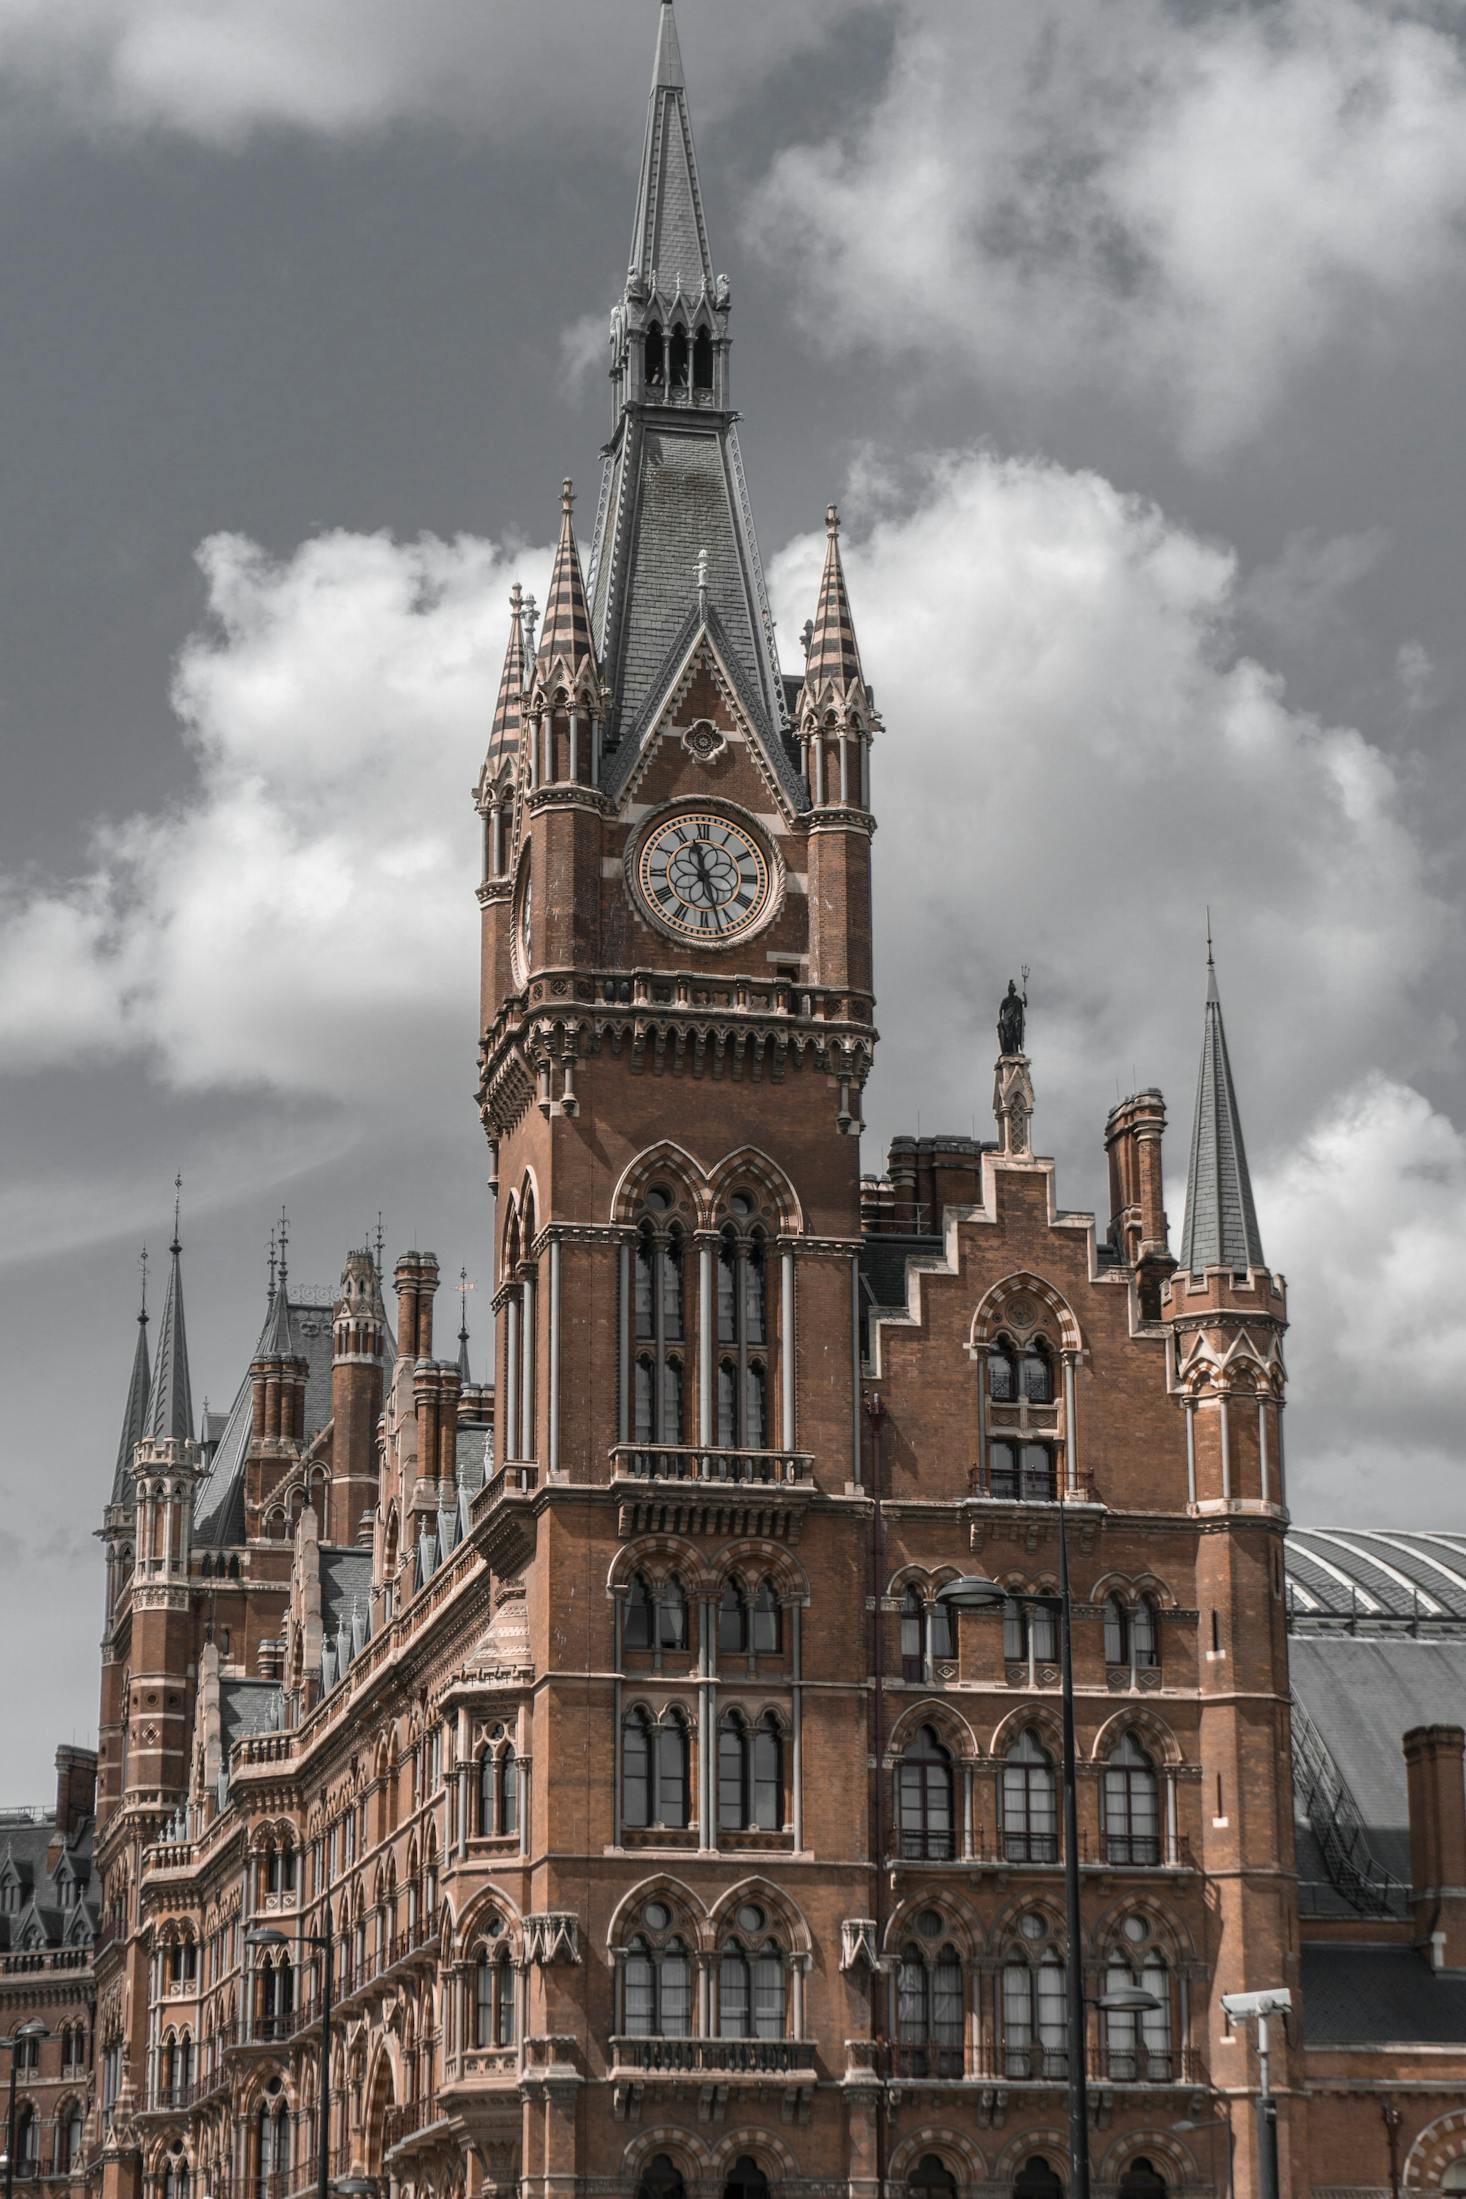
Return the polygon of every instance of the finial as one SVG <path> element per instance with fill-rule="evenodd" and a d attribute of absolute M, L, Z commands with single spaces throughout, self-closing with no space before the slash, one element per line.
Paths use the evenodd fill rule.
<path fill-rule="evenodd" d="M 145 1244 L 139 1254 L 140 1275 L 141 1279 L 139 1324 L 145 1326 L 148 1320 L 147 1305 L 147 1287 L 149 1254 Z"/>
<path fill-rule="evenodd" d="M 175 1193 L 175 1206 L 172 1243 L 170 1245 L 170 1253 L 175 1257 L 181 1252 L 180 1225 L 182 1177 L 180 1171 L 175 1177 L 174 1183 Z"/>
<path fill-rule="evenodd" d="M 275 1229 L 272 1224 L 269 1238 L 267 1259 L 269 1282 L 269 1299 L 273 1301 L 276 1289 L 276 1278 L 278 1259 Z"/>
<path fill-rule="evenodd" d="M 277 1229 L 279 1248 L 278 1268 L 280 1289 L 284 1290 L 287 1276 L 288 1228 L 288 1217 L 283 1203 Z"/>
<path fill-rule="evenodd" d="M 523 600 L 523 591 L 520 583 L 516 580 L 511 588 L 510 601 L 511 610 L 517 618 L 521 611 Z"/>
<path fill-rule="evenodd" d="M 467 1343 L 469 1334 L 467 1321 L 466 1302 L 468 1293 L 476 1288 L 476 1284 L 469 1278 L 465 1264 L 460 1270 L 459 1284 L 460 1308 L 460 1323 L 459 1340 L 462 1345 Z"/>
<path fill-rule="evenodd" d="M 826 526 L 827 536 L 831 538 L 837 538 L 840 532 L 840 523 L 838 506 L 832 503 L 827 506 L 826 519 Z"/>
<path fill-rule="evenodd" d="M 1208 968 L 1214 968 L 1212 928 L 1209 904 L 1206 909 L 1206 930 L 1207 962 Z"/>
<path fill-rule="evenodd" d="M 522 615 L 524 629 L 526 655 L 533 659 L 535 648 L 535 633 L 539 615 L 536 598 L 530 593 L 523 598 Z"/>
<path fill-rule="evenodd" d="M 561 502 L 562 514 L 567 522 L 571 519 L 575 499 L 572 480 L 568 477 L 563 480 Z"/>

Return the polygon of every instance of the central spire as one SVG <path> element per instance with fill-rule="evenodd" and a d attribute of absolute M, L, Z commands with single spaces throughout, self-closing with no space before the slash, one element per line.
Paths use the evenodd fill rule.
<path fill-rule="evenodd" d="M 179 1230 L 181 1178 L 176 1178 L 174 1229 L 170 1249 L 170 1267 L 160 1322 L 158 1344 L 150 1397 L 146 1433 L 152 1440 L 187 1442 L 193 1438 L 194 1429 L 181 1274 L 181 1244 Z"/>
<path fill-rule="evenodd" d="M 606 790 L 614 793 L 629 771 L 693 612 L 714 614 L 729 667 L 766 742 L 784 740 L 787 714 L 763 572 L 749 509 L 730 393 L 730 287 L 714 270 L 693 139 L 682 57 L 672 0 L 662 0 L 625 291 L 612 316 L 611 343 L 615 414 L 590 573 L 590 609 L 596 652 L 609 695 L 603 746 Z M 694 578 L 705 550 L 706 593 L 700 598 Z"/>

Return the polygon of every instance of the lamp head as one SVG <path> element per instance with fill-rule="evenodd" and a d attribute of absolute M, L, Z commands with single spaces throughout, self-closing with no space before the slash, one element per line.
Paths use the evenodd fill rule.
<path fill-rule="evenodd" d="M 1095 2004 L 1100 2010 L 1110 2012 L 1152 2012 L 1160 2010 L 1163 2004 L 1157 1996 L 1146 1989 L 1135 1987 L 1120 1987 L 1098 1996 Z"/>
<path fill-rule="evenodd" d="M 967 1576 L 947 1583 L 938 1590 L 936 1600 L 951 1610 L 987 1610 L 1008 1601 L 1008 1592 L 998 1582 L 983 1577 Z"/>
<path fill-rule="evenodd" d="M 276 1927 L 266 1926 L 256 1926 L 245 1933 L 244 1940 L 246 1945 L 265 1948 L 289 1945 L 288 1935 Z"/>

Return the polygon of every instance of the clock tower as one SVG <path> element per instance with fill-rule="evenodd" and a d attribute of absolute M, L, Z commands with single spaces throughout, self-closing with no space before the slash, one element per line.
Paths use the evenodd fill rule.
<path fill-rule="evenodd" d="M 587 581 L 568 481 L 544 617 L 516 588 L 498 704 L 477 800 L 483 823 L 481 1108 L 499 1200 L 500 1393 L 508 1457 L 575 1480 L 604 1480 L 610 1447 L 655 1433 L 671 1447 L 747 1448 L 750 1430 L 791 1451 L 801 1437 L 795 1279 L 818 1243 L 824 1290 L 853 1303 L 862 1094 L 873 1056 L 870 745 L 879 723 L 860 664 L 831 506 L 824 573 L 801 678 L 781 673 L 731 402 L 731 289 L 710 255 L 673 9 L 663 4 L 627 279 L 611 319 L 612 422 Z M 677 1214 L 690 1271 L 713 1260 L 736 1175 L 791 1291 L 761 1406 L 719 1399 L 716 1335 L 677 1340 L 675 1376 L 659 1370 L 639 1408 L 630 1259 L 652 1190 Z M 854 1362 L 821 1373 L 822 1401 L 854 1423 Z"/>

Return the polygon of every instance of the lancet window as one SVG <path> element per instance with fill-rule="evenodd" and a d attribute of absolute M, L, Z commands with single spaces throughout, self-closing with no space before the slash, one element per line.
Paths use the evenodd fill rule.
<path fill-rule="evenodd" d="M 900 1950 L 895 1980 L 895 2027 L 900 2073 L 912 2077 L 958 2077 L 965 2073 L 965 1981 L 961 1956 L 946 1935 L 946 1923 L 938 1910 L 926 1909 L 917 1915 L 912 1933 Z"/>
<path fill-rule="evenodd" d="M 1109 1863 L 1157 1866 L 1162 1858 L 1160 1781 L 1154 1762 L 1132 1732 L 1126 1732 L 1109 1752 L 1103 1777 L 1102 1798 L 1105 1856 Z"/>
<path fill-rule="evenodd" d="M 782 1730 L 772 1713 L 751 1722 L 739 1711 L 731 1711 L 721 1719 L 718 1731 L 718 1822 L 721 1830 L 780 1831 L 784 1824 L 784 1748 Z"/>
<path fill-rule="evenodd" d="M 1005 2075 L 1017 2079 L 1059 2079 L 1067 2071 L 1065 1968 L 1048 1919 L 1036 1911 L 1021 1917 L 1015 1937 L 1006 1955 L 1001 1976 L 1002 2061 Z"/>
<path fill-rule="evenodd" d="M 685 1829 L 690 1819 L 690 1737 L 685 1717 L 678 1706 L 671 1707 L 656 1720 L 644 1708 L 634 1708 L 624 1720 L 622 1730 L 622 1818 L 627 1827 Z"/>
<path fill-rule="evenodd" d="M 911 1859 L 946 1859 L 956 1855 L 955 1786 L 952 1759 L 932 1726 L 924 1724 L 907 1744 L 896 1767 L 896 1824 L 900 1854 Z"/>
<path fill-rule="evenodd" d="M 1051 1863 L 1058 1859 L 1057 1791 L 1053 1761 L 1032 1729 L 1026 1727 L 1007 1751 L 1001 1777 L 1002 1836 L 1005 1861 Z"/>

